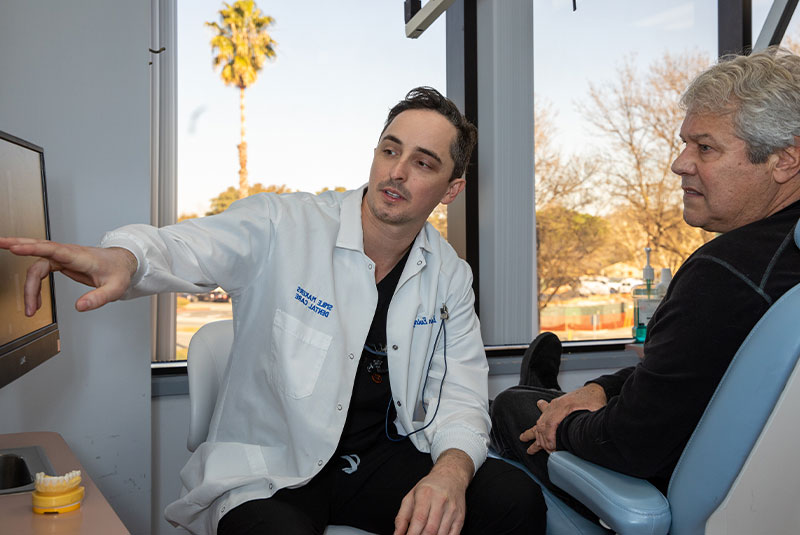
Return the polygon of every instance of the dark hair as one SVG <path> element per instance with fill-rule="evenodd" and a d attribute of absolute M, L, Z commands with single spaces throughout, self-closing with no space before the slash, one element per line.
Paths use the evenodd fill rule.
<path fill-rule="evenodd" d="M 454 168 L 450 180 L 461 177 L 464 173 L 477 140 L 477 128 L 467 120 L 454 103 L 445 97 L 435 89 L 430 87 L 418 87 L 409 91 L 403 100 L 394 106 L 390 111 L 381 134 L 401 112 L 413 109 L 431 110 L 439 113 L 446 118 L 457 129 L 457 135 L 450 148 L 451 156 L 454 162 Z"/>

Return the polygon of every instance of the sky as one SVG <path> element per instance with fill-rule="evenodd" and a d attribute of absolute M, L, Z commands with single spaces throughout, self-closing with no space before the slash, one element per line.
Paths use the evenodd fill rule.
<path fill-rule="evenodd" d="M 573 13 L 571 0 L 534 0 L 534 89 L 537 97 L 543 97 L 557 115 L 558 143 L 568 153 L 577 153 L 595 144 L 596 138 L 591 127 L 584 122 L 575 106 L 586 98 L 590 83 L 601 85 L 614 79 L 617 69 L 627 57 L 632 57 L 641 71 L 664 53 L 698 52 L 708 56 L 709 65 L 714 61 L 717 51 L 717 0 L 678 0 L 670 3 L 659 0 L 577 0 L 577 10 Z M 753 41 L 756 41 L 773 0 L 752 0 Z"/>
<path fill-rule="evenodd" d="M 277 43 L 275 60 L 267 63 L 255 83 L 245 91 L 249 183 L 284 184 L 295 190 L 318 191 L 325 187 L 357 187 L 367 181 L 373 151 L 389 109 L 413 87 L 427 84 L 445 92 L 445 19 L 438 20 L 418 39 L 405 38 L 402 0 L 304 0 L 261 0 L 256 4 L 276 21 L 269 31 Z M 214 31 L 204 26 L 204 22 L 217 21 L 221 0 L 178 0 L 178 177 L 178 213 L 206 213 L 210 199 L 230 186 L 238 186 L 239 88 L 225 86 L 213 68 L 210 41 Z"/>
<path fill-rule="evenodd" d="M 277 42 L 275 60 L 266 64 L 256 83 L 245 91 L 249 182 L 282 185 L 315 192 L 325 187 L 356 187 L 367 181 L 372 152 L 389 108 L 411 88 L 427 84 L 445 92 L 445 20 L 442 16 L 418 40 L 404 37 L 403 0 L 260 0 L 257 5 L 276 20 L 269 32 Z M 537 98 L 544 97 L 557 116 L 557 140 L 567 153 L 575 153 L 594 143 L 596 138 L 574 108 L 586 93 L 589 82 L 611 81 L 622 60 L 632 53 L 641 69 L 665 52 L 697 51 L 708 54 L 710 63 L 715 55 L 717 0 L 577 0 L 578 9 L 573 13 L 571 0 L 534 0 L 534 87 Z M 212 67 L 209 41 L 214 32 L 203 23 L 217 20 L 221 0 L 178 0 L 178 139 L 179 213 L 206 213 L 210 199 L 230 186 L 238 186 L 239 89 L 225 86 Z M 753 0 L 754 41 L 773 1 Z M 795 19 L 789 30 L 800 25 Z"/>

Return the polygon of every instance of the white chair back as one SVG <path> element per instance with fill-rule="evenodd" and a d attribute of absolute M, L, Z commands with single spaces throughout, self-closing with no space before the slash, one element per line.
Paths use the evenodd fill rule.
<path fill-rule="evenodd" d="M 206 324 L 197 331 L 191 339 L 187 354 L 187 364 L 190 398 L 190 411 L 189 432 L 187 440 L 187 448 L 192 452 L 207 439 L 210 423 L 217 400 L 220 383 L 224 375 L 229 360 L 233 338 L 233 320 L 222 320 Z M 324 535 L 372 535 L 367 532 L 353 527 L 332 525 L 327 527 Z"/>
<path fill-rule="evenodd" d="M 190 409 L 189 432 L 187 440 L 187 448 L 193 452 L 207 437 L 211 419 L 216 403 L 220 383 L 224 375 L 233 341 L 233 320 L 222 320 L 206 324 L 200 328 L 191 339 L 187 354 L 187 366 L 190 396 Z"/>

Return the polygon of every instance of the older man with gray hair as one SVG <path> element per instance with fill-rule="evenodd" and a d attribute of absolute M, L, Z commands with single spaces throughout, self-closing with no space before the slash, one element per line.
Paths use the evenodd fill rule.
<path fill-rule="evenodd" d="M 680 101 L 687 112 L 679 134 L 686 146 L 671 166 L 674 173 L 680 176 L 686 223 L 721 234 L 695 251 L 678 270 L 648 327 L 643 359 L 639 365 L 593 380 L 568 395 L 552 389 L 553 376 L 546 377 L 539 371 L 560 358 L 560 344 L 551 332 L 541 335 L 531 345 L 520 385 L 499 394 L 492 407 L 492 444 L 502 455 L 520 460 L 569 503 L 577 503 L 549 483 L 546 465 L 548 451 L 568 450 L 588 460 L 620 472 L 648 479 L 664 492 L 679 457 L 730 362 L 750 330 L 777 299 L 800 281 L 800 251 L 792 245 L 792 233 L 800 215 L 800 57 L 784 49 L 774 48 L 748 56 L 726 57 L 694 79 Z"/>

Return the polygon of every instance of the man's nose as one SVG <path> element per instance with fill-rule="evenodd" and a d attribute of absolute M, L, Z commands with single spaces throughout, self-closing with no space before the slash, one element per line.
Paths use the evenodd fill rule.
<path fill-rule="evenodd" d="M 675 174 L 681 176 L 694 174 L 694 165 L 693 163 L 687 154 L 687 150 L 685 147 L 671 165 L 671 171 Z"/>
<path fill-rule="evenodd" d="M 390 169 L 390 178 L 394 180 L 403 181 L 407 179 L 408 175 L 408 170 L 409 162 L 404 158 L 399 158 Z"/>

